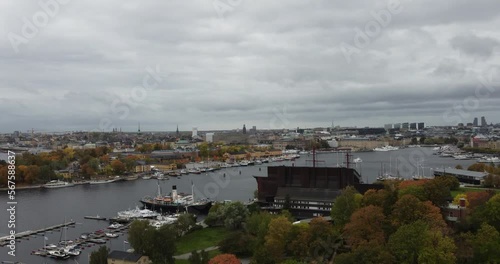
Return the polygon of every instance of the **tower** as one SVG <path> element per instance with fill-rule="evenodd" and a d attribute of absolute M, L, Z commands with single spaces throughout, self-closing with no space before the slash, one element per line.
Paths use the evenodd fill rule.
<path fill-rule="evenodd" d="M 246 134 L 246 127 L 244 123 L 243 127 L 242 132 L 243 130 L 243 134 Z"/>
<path fill-rule="evenodd" d="M 179 137 L 179 133 L 178 124 L 177 126 L 176 133 L 176 137 Z"/>
<path fill-rule="evenodd" d="M 487 125 L 487 124 L 486 120 L 484 116 L 482 116 L 481 119 L 481 127 L 486 127 Z"/>
<path fill-rule="evenodd" d="M 138 122 L 138 133 L 141 133 L 140 126 L 140 122 Z"/>
<path fill-rule="evenodd" d="M 478 126 L 478 119 L 476 116 L 473 121 L 473 126 L 476 127 Z"/>

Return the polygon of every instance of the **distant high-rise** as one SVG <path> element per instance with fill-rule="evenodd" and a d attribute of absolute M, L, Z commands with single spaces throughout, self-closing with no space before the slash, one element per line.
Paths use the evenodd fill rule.
<path fill-rule="evenodd" d="M 423 130 L 425 127 L 425 123 L 423 122 L 419 122 L 417 125 L 417 129 L 419 130 Z"/>
<path fill-rule="evenodd" d="M 193 127 L 192 132 L 192 137 L 194 138 L 198 137 L 198 131 L 197 127 Z"/>
<path fill-rule="evenodd" d="M 243 134 L 246 134 L 246 127 L 244 123 L 243 127 L 242 132 L 243 130 Z"/>
<path fill-rule="evenodd" d="M 393 124 L 385 124 L 384 127 L 386 130 L 389 130 L 393 128 Z"/>
<path fill-rule="evenodd" d="M 481 126 L 483 127 L 487 126 L 487 124 L 486 120 L 484 116 L 482 116 L 481 119 Z"/>
<path fill-rule="evenodd" d="M 179 137 L 179 129 L 177 124 L 176 135 L 176 137 Z"/>
<path fill-rule="evenodd" d="M 476 127 L 478 126 L 478 119 L 476 116 L 473 121 L 473 126 Z"/>
<path fill-rule="evenodd" d="M 409 123 L 407 122 L 403 123 L 402 124 L 402 129 L 407 130 L 409 129 Z"/>
<path fill-rule="evenodd" d="M 401 129 L 401 123 L 395 123 L 393 127 L 395 129 Z"/>
<path fill-rule="evenodd" d="M 417 130 L 417 123 L 410 123 L 409 127 L 410 127 L 411 130 Z"/>

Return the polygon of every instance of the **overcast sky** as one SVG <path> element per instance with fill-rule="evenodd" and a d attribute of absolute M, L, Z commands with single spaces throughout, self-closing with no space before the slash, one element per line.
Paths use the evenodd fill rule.
<path fill-rule="evenodd" d="M 92 0 L 40 0 L 52 4 L 47 8 L 32 0 L 0 1 L 0 132 L 33 129 L 37 131 L 103 130 L 108 131 L 115 127 L 130 131 L 136 130 L 139 121 L 143 130 L 174 130 L 178 123 L 180 131 L 197 127 L 201 130 L 249 127 L 267 128 L 328 126 L 332 124 L 344 126 L 382 126 L 387 123 L 424 121 L 428 125 L 455 125 L 459 122 L 472 122 L 473 117 L 485 116 L 488 122 L 500 122 L 500 30 L 500 4 L 496 0 L 390 1 L 224 0 L 156 1 Z"/>

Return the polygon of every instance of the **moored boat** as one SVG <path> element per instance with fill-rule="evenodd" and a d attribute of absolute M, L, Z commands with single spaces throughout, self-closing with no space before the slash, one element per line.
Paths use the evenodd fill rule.
<path fill-rule="evenodd" d="M 74 184 L 63 181 L 55 180 L 53 180 L 47 183 L 42 186 L 44 188 L 59 188 L 70 187 L 74 186 Z"/>

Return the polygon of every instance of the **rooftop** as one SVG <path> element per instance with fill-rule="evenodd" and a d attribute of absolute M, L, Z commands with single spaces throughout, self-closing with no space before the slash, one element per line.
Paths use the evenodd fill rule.
<path fill-rule="evenodd" d="M 113 251 L 108 255 L 108 259 L 123 260 L 135 262 L 137 262 L 142 256 L 141 254 L 125 252 L 123 251 L 115 251 L 117 250 Z"/>

